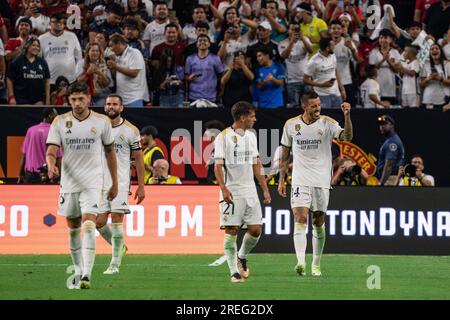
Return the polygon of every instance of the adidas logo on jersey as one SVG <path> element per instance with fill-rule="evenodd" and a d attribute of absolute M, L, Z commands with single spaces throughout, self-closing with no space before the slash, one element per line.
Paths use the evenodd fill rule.
<path fill-rule="evenodd" d="M 125 206 L 128 204 L 125 202 L 124 202 L 120 205 Z"/>
<path fill-rule="evenodd" d="M 99 205 L 95 204 L 94 203 L 93 208 L 98 208 L 98 206 Z"/>
<path fill-rule="evenodd" d="M 66 134 L 71 134 L 72 133 L 70 129 L 66 131 Z"/>

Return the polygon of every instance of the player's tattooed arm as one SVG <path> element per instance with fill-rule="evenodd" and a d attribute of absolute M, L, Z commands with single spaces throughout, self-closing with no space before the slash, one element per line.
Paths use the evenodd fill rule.
<path fill-rule="evenodd" d="M 345 123 L 344 124 L 344 129 L 341 133 L 339 137 L 339 140 L 344 141 L 351 141 L 353 137 L 353 128 L 351 119 L 350 115 L 351 105 L 348 103 L 344 102 L 341 106 L 341 108 L 344 114 Z"/>

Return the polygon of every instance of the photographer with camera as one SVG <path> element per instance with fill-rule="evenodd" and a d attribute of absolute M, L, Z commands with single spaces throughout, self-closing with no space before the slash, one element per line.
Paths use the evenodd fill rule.
<path fill-rule="evenodd" d="M 169 164 L 167 160 L 163 159 L 157 159 L 153 164 L 153 175 L 150 179 L 148 183 L 149 184 L 159 184 L 157 185 L 166 184 L 182 184 L 180 179 L 176 176 L 172 176 L 168 174 L 169 170 Z"/>
<path fill-rule="evenodd" d="M 334 185 L 355 186 L 366 185 L 368 177 L 368 173 L 364 170 L 353 161 L 347 158 L 342 158 L 339 165 L 333 176 L 331 185 L 336 186 Z"/>
<path fill-rule="evenodd" d="M 423 172 L 424 168 L 423 160 L 422 156 L 418 155 L 414 155 L 411 160 L 411 163 L 404 166 L 400 166 L 398 172 L 396 185 L 401 186 L 435 186 L 435 182 L 434 177 Z"/>

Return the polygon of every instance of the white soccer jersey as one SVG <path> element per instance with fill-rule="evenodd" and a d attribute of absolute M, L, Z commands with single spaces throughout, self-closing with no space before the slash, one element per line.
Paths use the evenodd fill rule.
<path fill-rule="evenodd" d="M 303 121 L 302 114 L 287 121 L 283 129 L 283 133 L 281 143 L 284 146 L 292 148 L 293 160 L 292 185 L 326 188 L 330 188 L 331 184 L 332 170 L 332 157 L 331 148 L 333 139 L 338 137 L 343 130 L 335 120 L 327 116 L 320 116 L 320 119 L 308 125 Z"/>
<path fill-rule="evenodd" d="M 304 41 L 298 40 L 293 46 L 289 56 L 285 59 L 287 76 L 287 83 L 303 83 L 304 70 L 307 63 L 307 51 L 303 42 Z M 288 48 L 290 41 L 289 39 L 285 39 L 279 43 L 278 48 L 280 54 Z M 311 44 L 310 40 L 306 36 L 305 41 Z"/>
<path fill-rule="evenodd" d="M 153 48 L 158 45 L 164 42 L 165 40 L 164 31 L 165 33 L 165 26 L 170 23 L 169 18 L 167 21 L 161 24 L 159 24 L 156 20 L 148 24 L 145 29 L 143 35 L 142 40 L 145 41 L 150 41 L 150 55 L 151 55 Z"/>
<path fill-rule="evenodd" d="M 253 176 L 253 164 L 255 164 L 259 154 L 257 147 L 257 140 L 255 134 L 247 129 L 242 136 L 230 127 L 220 133 L 215 140 L 214 156 L 216 160 L 221 158 L 224 162 L 224 170 L 225 184 L 233 195 L 233 198 L 242 198 L 250 195 L 256 193 L 256 188 Z"/>
<path fill-rule="evenodd" d="M 345 44 L 345 39 L 343 38 L 334 46 L 334 53 L 336 57 L 337 61 L 337 66 L 338 72 L 342 85 L 347 85 L 352 84 L 353 80 L 352 79 L 350 67 L 350 63 L 353 63 L 353 56 L 351 51 Z M 357 49 L 353 42 L 351 42 L 352 46 L 355 50 Z"/>
<path fill-rule="evenodd" d="M 379 99 L 377 100 L 381 100 L 380 93 L 380 87 L 377 81 L 373 79 L 368 78 L 362 83 L 360 87 L 361 97 L 364 109 L 365 108 L 382 108 L 382 106 L 376 104 L 370 99 L 370 95 L 374 95 Z"/>
<path fill-rule="evenodd" d="M 63 152 L 62 163 L 61 181 L 60 184 L 62 193 L 73 193 L 80 192 L 87 189 L 101 189 L 103 185 L 103 171 L 108 170 L 104 165 L 102 159 L 102 151 L 104 146 L 111 145 L 114 141 L 112 136 L 111 123 L 109 118 L 90 110 L 89 116 L 85 119 L 80 121 L 70 112 L 57 116 L 52 123 L 47 140 L 47 144 L 56 145 L 61 147 Z"/>
<path fill-rule="evenodd" d="M 417 77 L 420 71 L 420 65 L 418 60 L 415 60 L 411 62 L 402 61 L 402 66 L 408 70 L 412 70 L 416 71 L 414 76 L 410 76 L 406 74 L 404 74 L 402 78 L 403 82 L 402 87 L 402 94 L 418 94 L 418 90 Z"/>
<path fill-rule="evenodd" d="M 69 81 L 71 83 L 76 80 L 75 75 L 76 65 L 78 61 L 82 59 L 82 50 L 77 37 L 73 32 L 65 31 L 61 36 L 55 36 L 49 32 L 42 35 L 39 38 L 41 45 L 42 56 L 47 62 L 49 67 L 51 79 L 50 80 L 51 84 L 55 84 L 56 79 L 60 76 L 65 76 Z"/>
<path fill-rule="evenodd" d="M 114 139 L 114 145 L 116 153 L 118 167 L 117 165 L 118 183 L 119 183 L 118 188 L 119 192 L 128 192 L 130 189 L 130 178 L 131 156 L 131 152 L 134 150 L 140 150 L 140 136 L 139 131 L 136 127 L 123 118 L 119 125 L 112 127 L 112 135 Z M 111 176 L 109 170 L 104 170 L 104 177 L 103 190 L 109 190 L 112 184 Z M 104 165 L 105 169 L 107 167 L 106 158 L 107 157 L 103 156 Z"/>
<path fill-rule="evenodd" d="M 381 90 L 381 97 L 396 97 L 396 92 L 395 73 L 391 69 L 388 63 L 385 60 L 380 66 L 378 73 L 378 82 L 380 86 Z M 374 48 L 370 53 L 369 58 L 369 63 L 374 65 L 378 63 L 383 60 L 383 56 L 378 48 Z M 394 59 L 397 64 L 402 58 L 399 52 L 395 49 L 390 49 L 389 54 L 389 59 Z"/>
<path fill-rule="evenodd" d="M 232 39 L 226 44 L 226 51 L 227 53 L 224 62 L 224 64 L 228 66 L 230 62 L 234 59 L 234 53 L 239 51 L 246 52 L 247 48 L 250 44 L 250 40 L 249 36 L 250 32 L 247 32 L 236 40 Z"/>
<path fill-rule="evenodd" d="M 319 83 L 323 83 L 332 79 L 336 79 L 336 75 L 337 63 L 336 56 L 333 54 L 327 56 L 323 56 L 319 51 L 311 58 L 306 66 L 305 71 L 305 75 L 310 76 L 314 81 Z M 313 87 L 315 92 L 320 96 L 325 96 L 332 95 L 341 96 L 338 85 L 337 79 L 332 86 L 328 88 L 316 87 L 318 86 Z"/>

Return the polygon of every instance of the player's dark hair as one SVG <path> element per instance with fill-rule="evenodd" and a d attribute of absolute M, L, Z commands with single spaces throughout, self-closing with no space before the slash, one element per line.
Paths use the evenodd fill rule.
<path fill-rule="evenodd" d="M 212 120 L 205 123 L 204 126 L 206 130 L 209 129 L 216 129 L 222 131 L 226 128 L 225 124 L 218 120 Z"/>
<path fill-rule="evenodd" d="M 117 94 L 109 94 L 106 98 L 106 99 L 111 98 L 118 98 L 120 101 L 121 106 L 123 104 L 123 100 L 121 96 Z"/>
<path fill-rule="evenodd" d="M 232 106 L 231 113 L 234 121 L 236 121 L 240 120 L 241 116 L 246 116 L 250 114 L 251 112 L 255 112 L 257 110 L 256 109 L 253 105 L 248 102 L 244 101 L 240 101 L 236 103 Z"/>
<path fill-rule="evenodd" d="M 319 98 L 319 96 L 316 92 L 311 90 L 306 92 L 301 96 L 300 103 L 302 105 L 306 105 L 307 101 L 311 99 L 315 99 Z"/>
<path fill-rule="evenodd" d="M 82 93 L 88 95 L 90 94 L 89 89 L 89 87 L 87 83 L 77 81 L 72 84 L 69 89 L 70 94 L 78 93 Z"/>
<path fill-rule="evenodd" d="M 375 65 L 369 64 L 367 66 L 366 64 L 365 70 L 366 76 L 367 78 L 371 78 L 375 76 L 377 69 L 377 67 Z"/>
<path fill-rule="evenodd" d="M 55 111 L 54 107 L 45 107 L 42 112 L 42 118 L 44 119 L 48 119 L 50 115 L 54 114 Z"/>

